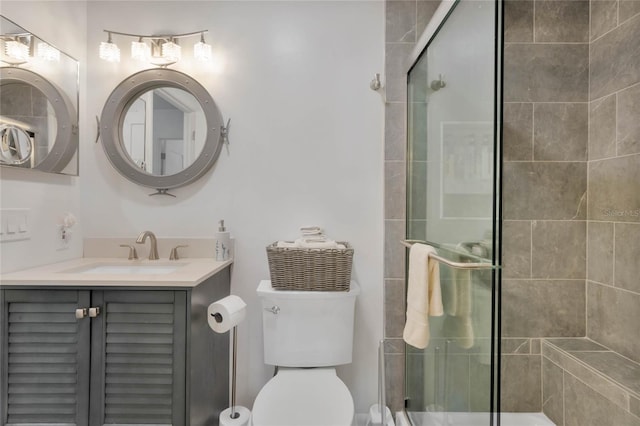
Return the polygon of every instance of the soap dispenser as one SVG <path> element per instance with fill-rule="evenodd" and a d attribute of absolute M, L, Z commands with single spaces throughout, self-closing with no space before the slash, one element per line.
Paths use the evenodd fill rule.
<path fill-rule="evenodd" d="M 229 231 L 227 231 L 224 225 L 224 220 L 220 220 L 219 225 L 218 232 L 215 233 L 215 259 L 218 261 L 224 261 L 229 260 L 230 256 L 231 240 Z"/>

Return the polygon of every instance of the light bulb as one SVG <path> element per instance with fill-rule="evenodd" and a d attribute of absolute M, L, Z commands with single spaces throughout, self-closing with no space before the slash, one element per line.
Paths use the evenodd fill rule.
<path fill-rule="evenodd" d="M 37 53 L 38 57 L 44 60 L 50 61 L 54 61 L 59 62 L 60 60 L 60 51 L 52 46 L 44 42 L 39 42 L 37 45 Z"/>
<path fill-rule="evenodd" d="M 148 44 L 141 40 L 137 41 L 131 42 L 131 55 L 133 59 L 141 61 L 148 61 L 151 55 L 150 48 Z"/>
<path fill-rule="evenodd" d="M 109 41 L 107 42 L 100 42 L 99 55 L 100 58 L 109 62 L 120 62 L 120 50 L 117 45 Z"/>
<path fill-rule="evenodd" d="M 6 55 L 13 59 L 21 61 L 27 61 L 29 57 L 29 47 L 26 45 L 14 40 L 5 41 L 5 51 Z"/>
<path fill-rule="evenodd" d="M 168 61 L 175 62 L 179 61 L 181 57 L 181 47 L 177 44 L 171 41 L 162 44 L 162 58 Z"/>

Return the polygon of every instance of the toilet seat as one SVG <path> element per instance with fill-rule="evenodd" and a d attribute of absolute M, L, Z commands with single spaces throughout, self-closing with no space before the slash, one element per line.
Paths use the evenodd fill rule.
<path fill-rule="evenodd" d="M 351 426 L 354 414 L 353 399 L 347 387 L 337 376 L 334 368 L 314 368 L 312 369 L 282 369 L 261 390 L 255 400 L 252 412 L 252 426 Z"/>

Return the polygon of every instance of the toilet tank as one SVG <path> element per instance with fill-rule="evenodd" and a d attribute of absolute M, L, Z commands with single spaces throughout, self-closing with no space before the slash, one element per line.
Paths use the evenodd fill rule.
<path fill-rule="evenodd" d="M 352 281 L 348 292 L 342 291 L 333 292 L 321 291 L 289 291 L 272 289 L 270 281 L 264 280 L 259 285 L 257 291 L 261 304 L 263 322 L 264 360 L 266 364 L 288 367 L 311 367 L 332 366 L 352 363 L 355 300 L 360 291 L 357 284 Z"/>

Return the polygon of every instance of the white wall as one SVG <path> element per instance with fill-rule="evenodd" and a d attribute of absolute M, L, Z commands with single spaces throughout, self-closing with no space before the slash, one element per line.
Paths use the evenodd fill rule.
<path fill-rule="evenodd" d="M 279 239 L 295 238 L 299 225 L 315 224 L 323 226 L 332 237 L 348 241 L 355 247 L 354 278 L 361 284 L 362 292 L 357 305 L 355 362 L 338 370 L 354 395 L 357 412 L 365 412 L 377 397 L 376 346 L 382 335 L 383 217 L 383 105 L 379 95 L 368 88 L 372 75 L 383 70 L 384 2 L 312 1 L 223 1 L 197 2 L 175 1 L 140 2 L 90 1 L 88 5 L 88 57 L 87 124 L 92 134 L 83 140 L 81 165 L 82 219 L 87 237 L 117 236 L 134 238 L 145 229 L 153 230 L 158 236 L 179 237 L 212 236 L 218 220 L 224 218 L 236 241 L 236 261 L 233 268 L 232 291 L 247 300 L 250 311 L 247 322 L 240 327 L 238 402 L 251 407 L 254 397 L 273 372 L 262 360 L 261 314 L 255 291 L 259 281 L 269 276 L 264 246 Z M 197 183 L 173 191 L 178 198 L 146 196 L 153 191 L 130 183 L 112 169 L 99 145 L 93 145 L 93 116 L 100 115 L 105 100 L 118 82 L 142 67 L 128 60 L 130 39 L 114 37 L 122 50 L 123 62 L 109 65 L 97 58 L 98 43 L 106 39 L 103 29 L 139 33 L 188 32 L 208 28 L 207 40 L 226 57 L 226 67 L 221 75 L 191 66 L 189 58 L 174 68 L 192 75 L 208 89 L 226 117 L 232 118 L 229 149 L 224 149 L 214 169 Z M 187 56 L 194 40 L 183 41 L 183 56 Z"/>
<path fill-rule="evenodd" d="M 73 236 L 68 249 L 58 252 L 56 240 L 57 225 L 66 212 L 71 212 L 78 216 L 80 212 L 80 193 L 79 178 L 3 167 L 0 170 L 0 208 L 31 208 L 30 224 L 32 235 L 31 240 L 0 243 L 0 272 L 4 273 L 35 266 L 79 257 L 82 252 L 82 220 L 73 229 Z M 0 13 L 30 31 L 77 59 L 81 64 L 81 87 L 86 87 L 86 43 L 84 37 L 86 30 L 86 3 L 77 1 L 13 1 L 1 0 L 0 5 Z M 85 93 L 81 90 L 80 105 L 80 123 L 84 122 Z M 86 126 L 80 125 L 80 140 L 86 140 L 88 134 Z M 75 97 L 75 93 L 68 96 Z"/>

